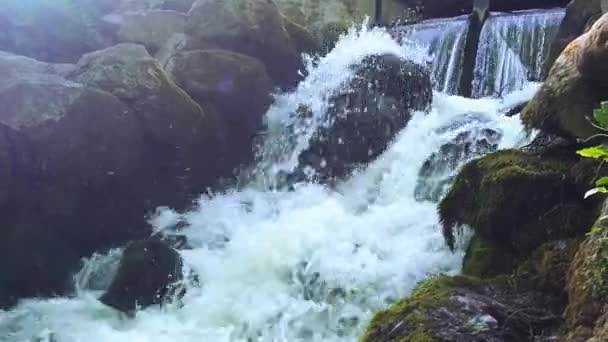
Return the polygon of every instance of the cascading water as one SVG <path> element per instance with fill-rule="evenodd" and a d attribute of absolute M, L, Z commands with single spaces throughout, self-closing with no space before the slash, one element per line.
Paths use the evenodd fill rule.
<path fill-rule="evenodd" d="M 195 209 L 185 214 L 162 208 L 151 221 L 157 230 L 173 235 L 175 226 L 179 226 L 177 233 L 187 237 L 192 249 L 180 251 L 187 266 L 198 275 L 200 281 L 186 284 L 188 290 L 180 305 L 146 308 L 129 320 L 97 301 L 98 289 L 116 268 L 117 251 L 91 260 L 76 279 L 82 290 L 73 298 L 22 301 L 13 311 L 0 313 L 0 341 L 113 342 L 264 341 L 356 341 L 372 314 L 408 294 L 417 282 L 433 274 L 459 272 L 463 252 L 452 253 L 446 247 L 439 228 L 435 204 L 429 201 L 417 201 L 414 195 L 420 169 L 428 157 L 467 128 L 488 127 L 501 133 L 500 147 L 511 147 L 522 143 L 522 128 L 518 119 L 501 116 L 501 111 L 520 98 L 471 100 L 437 93 L 430 113 L 417 113 L 387 151 L 373 163 L 331 189 L 319 184 L 301 183 L 288 190 L 264 187 L 257 182 L 219 194 L 201 197 Z M 270 129 L 266 141 L 280 144 L 267 153 L 277 169 L 289 168 L 298 160 L 293 157 L 302 149 L 327 105 L 329 94 L 349 83 L 351 66 L 371 54 L 392 53 L 408 59 L 413 48 L 399 45 L 380 29 L 364 30 L 344 36 L 335 49 L 308 70 L 308 77 L 293 93 L 278 96 L 268 115 Z M 295 140 L 285 139 L 281 125 L 292 123 L 292 114 L 302 102 L 314 109 L 311 121 L 302 123 Z M 471 112 L 480 113 L 486 119 L 460 124 L 463 115 Z M 534 90 L 531 86 L 519 95 L 530 97 Z M 264 178 L 274 173 L 259 175 Z"/>
<path fill-rule="evenodd" d="M 468 29 L 468 16 L 455 17 L 457 18 L 427 20 L 420 23 L 404 26 L 402 26 L 397 29 L 399 36 L 407 41 L 411 41 L 425 49 L 432 60 L 432 73 L 434 85 L 436 90 L 449 94 L 456 94 L 459 86 L 462 70 L 464 51 Z"/>
<path fill-rule="evenodd" d="M 485 23 L 481 33 L 476 61 L 476 66 L 474 71 L 473 96 L 477 98 L 485 96 L 500 96 L 522 88 L 529 81 L 540 81 L 544 61 L 554 37 L 565 14 L 565 10 L 560 9 L 552 10 L 539 10 L 508 13 L 491 13 Z"/>

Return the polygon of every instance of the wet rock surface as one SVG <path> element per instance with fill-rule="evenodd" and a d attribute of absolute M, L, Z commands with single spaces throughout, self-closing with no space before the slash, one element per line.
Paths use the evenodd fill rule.
<path fill-rule="evenodd" d="M 118 270 L 110 286 L 100 299 L 101 302 L 118 310 L 132 315 L 136 309 L 169 302 L 174 294 L 179 282 L 183 277 L 183 262 L 180 255 L 174 250 L 159 240 L 147 240 L 132 243 L 127 246 L 123 253 Z"/>
<path fill-rule="evenodd" d="M 403 61 L 391 54 L 367 59 L 358 67 L 357 74 L 348 93 L 337 95 L 332 99 L 326 127 L 320 129 L 311 139 L 310 147 L 301 154 L 299 158 L 301 167 L 309 167 L 316 171 L 318 176 L 325 180 L 344 177 L 357 168 L 373 160 L 381 154 L 400 130 L 406 126 L 414 111 L 423 111 L 429 108 L 432 98 L 432 89 L 429 71 L 424 67 L 409 61 Z M 306 117 L 306 108 L 302 108 L 301 116 Z"/>
<path fill-rule="evenodd" d="M 518 289 L 501 280 L 485 281 L 459 276 L 454 277 L 438 276 L 419 284 L 410 297 L 396 304 L 387 310 L 379 313 L 375 316 L 362 340 L 366 342 L 412 341 L 452 341 L 456 342 L 483 341 L 501 342 L 510 341 L 531 341 L 535 335 L 550 336 L 554 334 L 561 320 L 559 316 L 559 306 L 549 297 L 535 291 Z"/>

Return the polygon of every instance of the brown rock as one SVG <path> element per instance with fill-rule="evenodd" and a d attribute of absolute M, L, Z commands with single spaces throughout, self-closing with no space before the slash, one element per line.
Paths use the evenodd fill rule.
<path fill-rule="evenodd" d="M 563 19 L 556 37 L 551 46 L 549 54 L 545 61 L 544 70 L 544 75 L 547 76 L 551 68 L 563 50 L 575 39 L 586 31 L 586 30 L 601 13 L 600 4 L 601 0 L 574 0 L 568 5 L 564 19 Z"/>
<path fill-rule="evenodd" d="M 596 84 L 604 85 L 608 85 L 608 79 L 605 77 L 608 76 L 608 14 L 605 14 L 595 22 L 589 31 L 583 37 L 582 44 L 577 61 L 578 70 L 583 76 Z"/>
<path fill-rule="evenodd" d="M 283 19 L 274 1 L 260 0 L 225 0 L 221 1 L 209 0 L 198 0 L 193 6 L 189 13 L 185 32 L 190 36 L 186 50 L 209 49 L 218 48 L 236 52 L 255 57 L 263 62 L 273 80 L 282 85 L 293 85 L 299 78 L 297 71 L 302 64 L 288 33 L 285 28 Z"/>
<path fill-rule="evenodd" d="M 567 330 L 565 336 L 565 341 L 585 341 L 593 336 L 593 329 L 597 326 L 597 332 L 602 333 L 604 321 L 600 315 L 608 313 L 608 294 L 606 287 L 608 280 L 608 269 L 606 269 L 606 262 L 608 257 L 607 230 L 607 221 L 605 216 L 608 212 L 608 202 L 605 202 L 598 220 L 594 225 L 592 231 L 580 247 L 571 266 L 567 275 L 567 287 L 569 302 L 564 314 Z"/>
<path fill-rule="evenodd" d="M 540 129 L 548 133 L 560 135 L 569 138 L 585 139 L 595 134 L 599 131 L 591 125 L 589 121 L 594 109 L 599 107 L 600 101 L 605 100 L 608 94 L 606 80 L 608 76 L 608 69 L 604 60 L 608 55 L 608 46 L 606 42 L 608 38 L 608 16 L 605 15 L 587 32 L 569 44 L 556 61 L 551 70 L 547 79 L 539 91 L 524 109 L 521 114 L 522 120 L 527 127 Z"/>

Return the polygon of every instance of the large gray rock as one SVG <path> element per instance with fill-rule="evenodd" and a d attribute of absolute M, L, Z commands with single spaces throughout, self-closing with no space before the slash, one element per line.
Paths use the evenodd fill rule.
<path fill-rule="evenodd" d="M 119 42 L 126 42 L 142 44 L 153 53 L 162 47 L 170 37 L 177 33 L 183 33 L 185 28 L 186 19 L 186 15 L 177 11 L 167 10 L 146 10 L 142 11 L 119 13 L 113 13 L 103 17 L 103 21 L 114 31 L 115 39 Z"/>
<path fill-rule="evenodd" d="M 413 111 L 426 111 L 432 102 L 432 88 L 429 71 L 424 67 L 407 60 L 402 60 L 393 55 L 383 55 L 366 58 L 363 63 L 354 67 L 357 75 L 348 89 L 332 98 L 327 120 L 332 123 L 320 128 L 311 139 L 310 147 L 299 155 L 300 166 L 313 168 L 320 179 L 325 180 L 344 177 L 358 167 L 372 161 L 385 151 L 388 145 L 393 139 L 407 124 Z M 306 115 L 308 110 L 304 108 L 302 114 Z"/>
<path fill-rule="evenodd" d="M 223 50 L 195 50 L 178 52 L 167 59 L 164 67 L 175 82 L 199 103 L 216 109 L 225 128 L 225 138 L 230 142 L 225 148 L 224 155 L 229 168 L 235 167 L 252 158 L 252 139 L 261 127 L 263 116 L 271 102 L 272 82 L 263 64 L 255 58 L 244 55 Z"/>
<path fill-rule="evenodd" d="M 0 80 L 0 103 L 3 108 L 0 118 L 0 228 L 4 237 L 0 243 L 0 270 L 6 277 L 0 277 L 0 288 L 5 288 L 0 297 L 0 305 L 9 305 L 24 297 L 63 294 L 69 291 L 69 276 L 78 266 L 80 258 L 98 248 L 103 248 L 146 231 L 133 224 L 137 232 L 121 228 L 120 222 L 136 222 L 128 219 L 124 211 L 112 210 L 110 215 L 96 216 L 110 203 L 128 208 L 127 203 L 133 206 L 136 215 L 141 217 L 141 206 L 132 200 L 130 188 L 125 185 L 138 167 L 142 152 L 143 134 L 138 122 L 126 105 L 109 93 L 81 85 L 50 74 L 25 73 L 9 75 Z M 27 256 L 24 251 L 36 249 L 36 256 Z"/>
<path fill-rule="evenodd" d="M 161 142 L 180 148 L 185 148 L 196 140 L 198 134 L 205 134 L 200 131 L 211 131 L 215 128 L 203 123 L 210 118 L 187 94 L 173 83 L 155 59 L 150 56 L 143 46 L 134 44 L 121 44 L 85 55 L 77 64 L 77 69 L 68 76 L 72 80 L 110 92 L 124 102 L 130 104 L 143 125 L 146 133 Z"/>
<path fill-rule="evenodd" d="M 186 49 L 189 50 L 218 48 L 237 52 L 255 57 L 263 62 L 273 80 L 283 85 L 292 85 L 299 78 L 297 72 L 301 65 L 300 59 L 288 33 L 285 28 L 283 19 L 275 3 L 267 0 L 226 0 L 222 1 L 208 0 L 198 0 L 193 6 L 189 13 L 186 28 L 186 32 L 189 37 Z"/>
<path fill-rule="evenodd" d="M 20 172 L 38 173 L 42 178 L 52 178 L 60 181 L 61 186 L 42 186 L 36 197 L 36 201 L 41 204 L 43 214 L 56 215 L 71 215 L 78 205 L 78 196 L 74 193 L 83 183 L 92 191 L 105 189 L 117 179 L 127 177 L 136 167 L 142 151 L 143 133 L 135 116 L 124 104 L 111 94 L 75 83 L 53 75 L 37 74 L 25 74 L 0 81 L 0 101 L 4 109 L 0 115 L 0 123 L 19 133 L 20 137 L 28 141 L 36 155 L 35 163 L 29 166 L 30 170 L 20 170 Z M 18 195 L 25 195 L 29 190 L 21 189 Z M 13 140 L 12 145 L 18 143 Z"/>
<path fill-rule="evenodd" d="M 222 113 L 222 116 L 226 121 L 247 126 L 254 130 L 258 129 L 262 120 L 262 116 L 268 108 L 271 102 L 270 94 L 272 90 L 272 84 L 264 66 L 261 62 L 254 58 L 244 55 L 223 50 L 196 50 L 180 52 L 174 55 L 169 59 L 165 67 L 175 82 L 199 103 L 206 104 L 211 104 Z"/>
<path fill-rule="evenodd" d="M 183 262 L 180 255 L 174 250 L 162 242 L 154 240 L 132 242 L 124 251 L 119 268 L 109 288 L 100 298 L 101 302 L 118 310 L 132 315 L 139 308 L 144 308 L 151 305 L 160 304 L 170 300 L 174 292 L 176 284 L 183 278 L 182 269 Z"/>

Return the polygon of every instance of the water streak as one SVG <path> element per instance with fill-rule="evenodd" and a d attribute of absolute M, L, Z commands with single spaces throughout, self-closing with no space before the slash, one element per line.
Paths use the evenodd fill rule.
<path fill-rule="evenodd" d="M 473 97 L 494 96 L 500 96 L 522 88 L 529 81 L 540 81 L 544 60 L 548 53 L 552 41 L 565 14 L 565 10 L 561 9 L 533 11 L 526 11 L 510 13 L 492 13 L 485 23 L 481 33 L 476 62 L 473 87 Z"/>
<path fill-rule="evenodd" d="M 464 50 L 468 28 L 468 21 L 467 16 L 455 17 L 457 18 L 427 20 L 419 23 L 398 28 L 399 36 L 403 39 L 411 40 L 426 50 L 428 55 L 432 57 L 432 72 L 434 87 L 436 90 L 450 94 L 457 94 L 458 89 L 462 73 Z"/>

